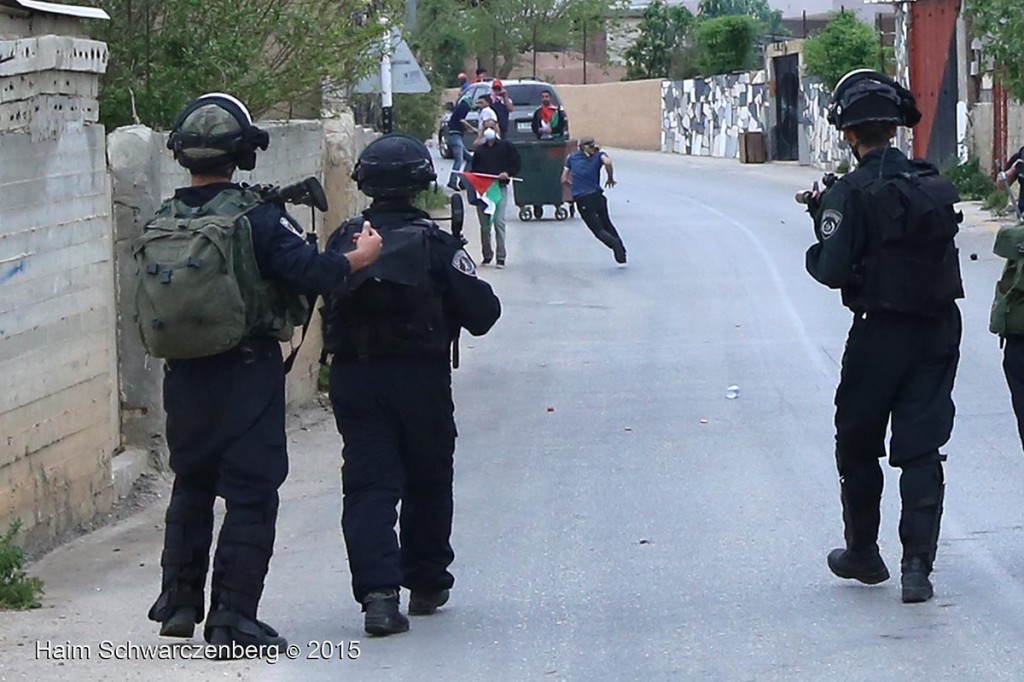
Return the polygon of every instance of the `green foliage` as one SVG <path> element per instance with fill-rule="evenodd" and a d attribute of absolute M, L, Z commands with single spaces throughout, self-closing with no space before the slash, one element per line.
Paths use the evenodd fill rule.
<path fill-rule="evenodd" d="M 467 29 L 471 50 L 485 66 L 489 66 L 494 77 L 506 78 L 518 62 L 522 54 L 531 50 L 536 46 L 559 46 L 579 50 L 583 47 L 583 34 L 596 35 L 624 4 L 623 0 L 496 0 L 475 2 L 473 7 L 450 19 Z"/>
<path fill-rule="evenodd" d="M 431 83 L 441 87 L 454 87 L 458 85 L 457 74 L 465 70 L 465 63 L 471 52 L 470 35 L 459 19 L 464 11 L 457 0 L 419 0 L 417 7 L 417 21 L 416 30 L 409 40 L 410 45 Z"/>
<path fill-rule="evenodd" d="M 973 32 L 984 42 L 983 53 L 995 61 L 999 80 L 1018 101 L 1024 101 L 1024 61 L 1021 57 L 1024 52 L 1024 17 L 1019 0 L 967 0 L 966 11 L 973 19 Z"/>
<path fill-rule="evenodd" d="M 681 58 L 686 46 L 687 37 L 694 20 L 692 13 L 683 5 L 668 7 L 662 0 L 655 0 L 645 10 L 639 26 L 639 35 L 631 47 L 625 53 L 627 68 L 627 76 L 629 80 L 672 77 L 673 63 Z"/>
<path fill-rule="evenodd" d="M 954 159 L 942 167 L 941 173 L 953 182 L 963 200 L 986 200 L 996 189 L 994 181 L 980 169 L 980 162 L 977 158 L 973 158 L 964 163 L 957 163 Z M 1004 204 L 1007 194 L 1003 193 Z"/>
<path fill-rule="evenodd" d="M 842 12 L 832 17 L 824 29 L 818 35 L 806 40 L 804 46 L 804 60 L 806 73 L 821 79 L 831 90 L 845 74 L 854 69 L 865 68 L 884 70 L 880 48 L 880 36 L 874 28 L 862 23 L 851 13 Z"/>
<path fill-rule="evenodd" d="M 755 67 L 756 57 L 754 47 L 758 29 L 757 20 L 749 16 L 724 16 L 716 18 L 699 21 L 696 32 L 697 44 L 697 65 L 702 75 L 709 76 L 747 70 Z"/>
<path fill-rule="evenodd" d="M 843 159 L 837 165 L 835 171 L 837 174 L 842 175 L 850 172 L 851 167 L 849 162 L 847 159 Z"/>
<path fill-rule="evenodd" d="M 1008 194 L 1005 190 L 995 189 L 987 195 L 984 201 L 984 208 L 989 211 L 998 216 L 1005 215 L 1013 211 L 1012 207 L 1010 206 Z"/>
<path fill-rule="evenodd" d="M 430 139 L 436 131 L 440 111 L 437 93 L 430 92 L 421 94 L 394 94 L 393 99 L 393 131 L 397 133 L 405 133 L 424 141 Z"/>
<path fill-rule="evenodd" d="M 321 363 L 319 367 L 317 387 L 319 392 L 325 393 L 329 392 L 330 386 L 330 365 L 326 363 Z"/>
<path fill-rule="evenodd" d="M 41 580 L 27 575 L 23 569 L 25 558 L 24 551 L 14 543 L 14 538 L 20 530 L 22 524 L 20 520 L 15 520 L 4 535 L 0 536 L 0 609 L 14 609 L 21 610 L 41 607 L 38 597 L 43 593 L 43 584 Z"/>
<path fill-rule="evenodd" d="M 711 19 L 726 16 L 750 16 L 756 19 L 760 23 L 759 32 L 774 37 L 784 37 L 791 34 L 782 24 L 782 11 L 771 9 L 767 0 L 700 0 L 698 12 L 701 19 Z"/>
<path fill-rule="evenodd" d="M 379 44 L 385 28 L 377 20 L 378 16 L 395 16 L 401 0 L 386 0 L 368 4 L 362 0 L 305 0 L 299 3 L 276 0 L 235 0 L 231 2 L 209 2 L 205 0 L 102 0 L 98 3 L 111 15 L 111 21 L 100 23 L 100 37 L 108 43 L 110 54 L 108 69 L 101 83 L 101 120 L 108 128 L 131 123 L 137 114 L 139 121 L 156 128 L 168 128 L 177 112 L 192 98 L 209 91 L 230 92 L 244 101 L 256 117 L 280 103 L 316 108 L 316 96 L 325 78 L 349 83 L 370 70 L 377 60 L 371 48 Z"/>
<path fill-rule="evenodd" d="M 443 208 L 444 206 L 448 205 L 449 201 L 448 196 L 434 184 L 427 190 L 417 194 L 414 203 L 416 207 L 428 212 Z"/>

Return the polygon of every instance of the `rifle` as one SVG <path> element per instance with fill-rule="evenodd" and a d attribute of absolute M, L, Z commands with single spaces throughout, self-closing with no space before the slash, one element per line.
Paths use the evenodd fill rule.
<path fill-rule="evenodd" d="M 462 232 L 464 220 L 464 205 L 461 193 L 454 193 L 450 199 L 450 217 L 436 219 L 440 221 L 450 221 L 451 225 L 451 234 L 460 240 L 463 246 L 468 243 Z M 452 342 L 452 368 L 457 369 L 460 363 L 460 355 L 459 340 L 461 331 L 460 327 L 456 326 Z"/>
<path fill-rule="evenodd" d="M 301 181 L 283 187 L 274 185 L 255 185 L 247 187 L 258 193 L 265 202 L 275 203 L 284 208 L 285 203 L 311 206 L 310 230 L 305 235 L 307 243 L 318 249 L 318 238 L 315 232 L 315 214 L 317 210 L 325 213 L 328 209 L 328 202 L 322 185 L 317 178 L 310 176 Z M 303 343 L 315 311 L 317 295 L 306 296 L 308 308 L 308 315 L 302 325 L 302 333 L 298 345 L 294 347 L 284 362 L 285 375 L 291 371 L 296 357 Z M 285 210 L 284 217 L 300 234 L 304 230 Z"/>

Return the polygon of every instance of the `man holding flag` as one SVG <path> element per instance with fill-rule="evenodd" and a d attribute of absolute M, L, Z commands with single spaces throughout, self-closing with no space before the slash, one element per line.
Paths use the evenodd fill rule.
<path fill-rule="evenodd" d="M 559 139 L 566 136 L 568 123 L 564 109 L 559 105 L 553 104 L 550 90 L 542 90 L 541 95 L 541 106 L 536 109 L 533 115 L 532 129 L 537 139 Z"/>
<path fill-rule="evenodd" d="M 477 147 L 469 166 L 470 172 L 462 173 L 477 195 L 476 205 L 481 230 L 482 264 L 487 265 L 497 256 L 496 266 L 503 269 L 506 259 L 505 234 L 505 208 L 507 203 L 509 182 L 520 170 L 521 163 L 519 154 L 512 144 L 498 137 L 493 127 L 483 130 L 484 143 Z M 493 226 L 496 238 L 496 254 L 491 245 L 491 230 Z"/>

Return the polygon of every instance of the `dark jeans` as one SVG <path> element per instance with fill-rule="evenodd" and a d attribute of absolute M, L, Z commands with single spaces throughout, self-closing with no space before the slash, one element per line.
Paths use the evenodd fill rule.
<path fill-rule="evenodd" d="M 609 216 L 607 201 L 603 192 L 599 191 L 575 197 L 574 200 L 579 212 L 585 223 L 597 239 L 613 250 L 620 248 L 624 249 L 624 245 L 618 233 Z"/>
<path fill-rule="evenodd" d="M 178 606 L 194 606 L 201 612 L 212 537 L 215 498 L 224 498 L 226 510 L 215 554 L 210 607 L 219 605 L 249 618 L 255 618 L 273 550 L 278 503 L 278 489 L 286 478 L 288 467 L 286 443 L 284 377 L 280 344 L 271 338 L 248 341 L 245 346 L 210 358 L 169 362 L 163 388 L 167 421 L 166 432 L 175 479 L 166 515 L 162 592 L 149 617 L 163 622 Z"/>
<path fill-rule="evenodd" d="M 899 529 L 905 555 L 934 555 L 945 480 L 938 450 L 951 436 L 955 409 L 951 396 L 958 364 L 962 322 L 957 307 L 951 304 L 948 310 L 936 317 L 922 317 L 891 313 L 872 313 L 854 318 L 843 357 L 840 383 L 836 393 L 836 459 L 840 477 L 847 545 L 851 549 L 870 549 L 876 546 L 883 476 L 877 460 L 886 455 L 885 439 L 887 427 L 891 428 L 889 465 L 901 468 L 902 517 Z"/>
<path fill-rule="evenodd" d="M 449 363 L 446 357 L 421 358 L 372 358 L 367 362 L 336 357 L 331 368 L 330 394 L 337 425 L 344 441 L 342 474 L 343 494 L 342 526 L 348 553 L 354 598 L 360 603 L 371 590 L 404 587 L 414 590 L 449 589 L 455 581 L 448 569 L 455 557 L 451 546 L 453 462 L 456 435 Z M 401 536 L 394 534 L 401 501 Z"/>

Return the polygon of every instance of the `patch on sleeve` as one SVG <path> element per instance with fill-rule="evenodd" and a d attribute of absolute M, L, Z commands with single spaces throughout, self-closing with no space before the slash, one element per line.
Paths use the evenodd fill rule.
<path fill-rule="evenodd" d="M 843 219 L 842 213 L 832 209 L 828 209 L 823 212 L 821 222 L 821 226 L 820 230 L 822 239 L 828 239 L 837 231 Z"/>
<path fill-rule="evenodd" d="M 476 277 L 476 266 L 472 259 L 464 249 L 459 249 L 454 255 L 452 261 L 453 268 L 466 275 Z"/>
<path fill-rule="evenodd" d="M 293 223 L 283 216 L 279 221 L 281 226 L 301 238 L 304 238 L 304 232 L 301 227 Z"/>

